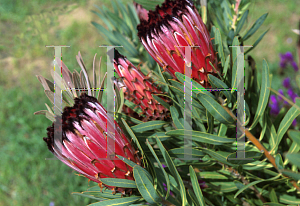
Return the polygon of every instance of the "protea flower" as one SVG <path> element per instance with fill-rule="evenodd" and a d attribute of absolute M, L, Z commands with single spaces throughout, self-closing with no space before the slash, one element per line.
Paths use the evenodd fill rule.
<path fill-rule="evenodd" d="M 162 120 L 169 117 L 168 110 L 158 102 L 150 95 L 155 94 L 163 94 L 163 92 L 158 89 L 153 83 L 148 76 L 146 76 L 138 69 L 128 60 L 115 49 L 114 62 L 114 67 L 120 78 L 122 78 L 118 82 L 119 88 L 122 88 L 125 93 L 125 98 L 139 106 L 143 111 L 139 114 L 140 116 L 144 115 L 143 121 L 150 120 L 154 120 L 158 119 Z M 125 113 L 127 112 L 131 115 L 133 111 L 129 108 L 125 107 Z M 163 100 L 169 103 L 167 99 L 162 98 Z"/>
<path fill-rule="evenodd" d="M 140 40 L 149 53 L 163 68 L 175 78 L 175 71 L 184 74 L 185 68 L 185 48 L 179 46 L 191 46 L 192 52 L 191 56 L 192 70 L 192 78 L 205 87 L 210 87 L 207 78 L 208 73 L 216 75 L 218 71 L 217 64 L 217 58 L 213 48 L 209 33 L 200 16 L 190 0 L 178 0 L 176 1 L 166 0 L 161 7 L 157 6 L 155 11 L 149 11 L 148 17 L 149 17 L 148 21 L 142 19 L 141 22 L 137 27 Z M 211 62 L 214 68 L 208 63 Z"/>
<path fill-rule="evenodd" d="M 128 166 L 121 160 L 112 160 L 108 158 L 105 160 L 101 160 L 111 153 L 107 152 L 111 148 L 107 146 L 107 128 L 113 132 L 113 124 L 115 124 L 115 154 L 125 157 L 139 165 L 142 163 L 140 159 L 130 142 L 116 122 L 107 121 L 106 111 L 100 103 L 103 91 L 96 92 L 93 88 L 102 88 L 104 83 L 105 75 L 102 81 L 96 81 L 97 76 L 93 67 L 93 81 L 91 81 L 88 75 L 82 58 L 79 52 L 76 58 L 82 70 L 79 75 L 76 69 L 72 74 L 62 61 L 62 78 L 56 74 L 52 73 L 53 79 L 55 75 L 56 77 L 55 85 L 49 80 L 41 76 L 37 76 L 44 88 L 47 95 L 51 102 L 54 102 L 54 86 L 59 88 L 64 91 L 62 103 L 62 116 L 54 114 L 53 110 L 46 104 L 48 110 L 39 111 L 34 114 L 44 114 L 51 122 L 61 122 L 61 128 L 54 128 L 54 123 L 48 129 L 47 138 L 43 138 L 47 144 L 50 151 L 63 162 L 70 167 L 93 181 L 97 182 L 102 190 L 103 186 L 100 180 L 102 178 L 116 178 L 133 180 L 132 168 Z M 105 185 L 103 185 L 115 192 L 117 191 L 123 194 L 132 192 L 130 188 L 117 188 Z M 53 137 L 59 133 L 62 133 L 62 140 L 58 141 Z M 97 65 L 96 64 L 95 59 L 93 65 Z"/>
<path fill-rule="evenodd" d="M 102 184 L 99 180 L 99 178 L 116 178 L 133 180 L 132 168 L 127 165 L 115 156 L 116 160 L 112 160 L 107 158 L 107 137 L 107 128 L 113 129 L 113 124 L 115 124 L 115 154 L 125 157 L 134 162 L 140 165 L 141 163 L 140 159 L 130 142 L 116 122 L 111 122 L 107 121 L 106 111 L 96 98 L 89 96 L 83 92 L 79 98 L 75 98 L 75 103 L 73 107 L 65 107 L 61 117 L 56 117 L 56 121 L 60 121 L 62 126 L 62 142 L 55 141 L 58 147 L 54 147 L 54 137 L 57 131 L 54 131 L 54 123 L 46 129 L 48 130 L 47 137 L 43 139 L 47 144 L 50 151 L 60 160 L 73 169 L 95 182 L 99 183 L 99 185 L 102 189 Z M 127 192 L 131 192 L 131 188 L 117 188 L 110 186 L 106 186 L 115 192 L 118 191 L 124 194 Z M 102 159 L 106 158 L 107 160 L 100 160 Z"/>
<path fill-rule="evenodd" d="M 146 9 L 142 7 L 143 6 L 135 2 L 133 2 L 134 5 L 137 13 L 140 20 L 144 20 L 148 21 L 148 10 L 146 10 Z"/>

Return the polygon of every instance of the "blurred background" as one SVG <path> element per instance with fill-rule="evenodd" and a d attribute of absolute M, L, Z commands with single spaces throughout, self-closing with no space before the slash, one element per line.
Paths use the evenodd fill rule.
<path fill-rule="evenodd" d="M 9 206 L 44 205 L 48 206 L 85 205 L 94 201 L 70 193 L 84 191 L 89 187 L 96 185 L 83 177 L 77 176 L 69 167 L 57 160 L 45 160 L 54 157 L 47 148 L 42 138 L 47 136 L 46 129 L 52 123 L 43 116 L 34 116 L 33 112 L 46 109 L 45 104 L 52 105 L 44 94 L 42 86 L 34 75 L 41 75 L 51 80 L 50 71 L 53 67 L 54 49 L 45 47 L 45 45 L 67 45 L 72 47 L 62 49 L 62 59 L 71 71 L 80 69 L 76 60 L 76 56 L 79 50 L 88 70 L 92 70 L 93 57 L 97 52 L 97 60 L 106 53 L 106 49 L 97 47 L 106 43 L 103 37 L 91 23 L 91 20 L 102 24 L 101 20 L 90 10 L 96 10 L 94 4 L 111 8 L 110 0 L 97 1 L 93 0 L 64 0 L 40 1 L 36 0 L 26 1 L 0 0 L 0 7 L 0 96 L 0 206 Z M 249 8 L 248 22 L 246 25 L 249 29 L 257 18 L 268 12 L 268 16 L 262 27 L 244 45 L 251 45 L 265 30 L 270 29 L 256 49 L 248 53 L 257 61 L 257 68 L 261 67 L 263 58 L 267 60 L 273 75 L 272 87 L 276 90 L 282 87 L 281 81 L 284 77 L 280 75 L 279 60 L 279 53 L 291 52 L 297 58 L 296 47 L 297 35 L 291 31 L 298 28 L 300 17 L 300 8 L 297 4 L 298 0 L 253 0 Z M 123 3 L 131 3 L 131 1 L 122 0 Z M 294 76 L 291 72 L 284 75 Z M 107 61 L 104 57 L 103 62 Z"/>

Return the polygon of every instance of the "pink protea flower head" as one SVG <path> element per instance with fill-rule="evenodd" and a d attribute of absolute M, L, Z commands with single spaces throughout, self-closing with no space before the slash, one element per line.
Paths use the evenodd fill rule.
<path fill-rule="evenodd" d="M 146 9 L 142 7 L 143 6 L 135 2 L 133 2 L 134 5 L 137 13 L 140 20 L 144 20 L 148 21 L 148 10 L 146 10 Z"/>
<path fill-rule="evenodd" d="M 56 117 L 56 121 L 61 122 L 62 128 L 58 128 L 62 130 L 62 142 L 55 139 L 55 135 L 58 135 L 58 131 L 54 131 L 54 123 L 49 127 L 47 129 L 47 138 L 44 139 L 50 151 L 59 159 L 71 168 L 85 176 L 91 180 L 98 183 L 102 190 L 103 186 L 99 178 L 116 178 L 134 180 L 133 175 L 132 168 L 119 159 L 115 155 L 115 158 L 119 160 L 109 159 L 106 152 L 112 149 L 107 144 L 107 128 L 113 131 L 113 124 L 115 124 L 115 154 L 125 157 L 139 165 L 141 165 L 141 161 L 135 150 L 128 139 L 122 131 L 116 121 L 112 122 L 107 121 L 106 111 L 96 98 L 89 96 L 83 92 L 79 98 L 75 98 L 75 104 L 71 107 L 65 107 L 61 117 Z M 104 185 L 115 192 L 117 191 L 123 194 L 132 192 L 132 189 L 128 188 L 120 188 Z M 53 145 L 55 141 L 56 147 Z"/>
<path fill-rule="evenodd" d="M 163 92 L 158 89 L 153 83 L 148 76 L 146 76 L 138 69 L 128 60 L 115 49 L 114 62 L 114 67 L 116 71 L 121 79 L 119 85 L 124 85 L 122 88 L 125 93 L 125 98 L 139 106 L 142 110 L 142 113 L 138 115 L 145 115 L 145 118 L 143 118 L 143 121 L 160 119 L 161 120 L 165 119 L 169 117 L 169 113 L 167 109 L 158 102 L 152 97 L 152 94 L 163 94 Z M 130 110 L 125 107 L 125 111 L 129 112 L 133 110 Z M 161 96 L 164 101 L 169 102 L 169 101 L 165 99 Z"/>
<path fill-rule="evenodd" d="M 205 87 L 210 87 L 207 77 L 208 73 L 215 74 L 218 72 L 217 63 L 217 58 L 213 48 L 210 36 L 208 31 L 200 16 L 190 0 L 178 0 L 176 1 L 166 0 L 161 7 L 157 6 L 155 11 L 150 10 L 148 15 L 149 17 L 148 21 L 144 20 L 137 26 L 139 39 L 149 53 L 163 68 L 175 78 L 175 71 L 184 74 L 185 68 L 185 48 L 179 46 L 191 46 L 192 53 L 191 57 L 192 65 L 192 78 Z M 214 65 L 214 69 L 209 63 L 209 60 Z"/>

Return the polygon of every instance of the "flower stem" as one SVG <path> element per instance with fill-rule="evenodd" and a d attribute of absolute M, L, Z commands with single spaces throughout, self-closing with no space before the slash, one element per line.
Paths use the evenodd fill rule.
<path fill-rule="evenodd" d="M 264 148 L 264 147 L 257 138 L 253 135 L 252 134 L 246 127 L 245 130 L 245 134 L 248 138 L 259 150 L 259 151 L 263 151 L 265 156 L 276 169 L 279 173 L 281 173 L 278 168 L 275 162 L 275 158 L 272 156 L 268 150 Z M 240 122 L 234 115 L 227 107 L 223 107 L 233 118 L 237 120 L 237 124 L 239 129 L 242 130 L 242 126 Z M 295 180 L 290 180 L 290 181 L 297 190 L 300 191 L 300 187 L 297 184 Z M 289 177 L 283 174 L 282 174 L 283 177 Z"/>
<path fill-rule="evenodd" d="M 228 169 L 228 171 L 234 174 L 237 178 L 241 179 L 244 184 L 247 185 L 249 184 L 249 181 L 245 179 L 245 177 L 240 174 L 239 173 L 239 172 L 231 167 L 228 166 L 222 163 L 221 163 L 224 167 Z M 264 203 L 267 202 L 257 189 L 253 186 L 248 187 L 253 190 L 258 198 Z"/>

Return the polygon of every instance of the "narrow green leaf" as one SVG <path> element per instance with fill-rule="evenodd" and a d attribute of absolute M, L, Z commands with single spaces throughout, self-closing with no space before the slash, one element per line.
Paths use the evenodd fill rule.
<path fill-rule="evenodd" d="M 255 42 L 252 47 L 248 49 L 245 53 L 245 56 L 247 54 L 256 47 L 265 35 L 269 30 L 269 29 L 263 33 Z"/>
<path fill-rule="evenodd" d="M 115 15 L 119 16 L 119 10 L 116 4 L 115 0 L 112 0 L 111 2 L 114 12 Z"/>
<path fill-rule="evenodd" d="M 252 162 L 245 164 L 247 165 L 243 165 L 243 168 L 246 170 L 258 170 L 262 169 L 273 168 L 273 165 L 272 164 L 260 161 L 254 161 L 256 162 Z"/>
<path fill-rule="evenodd" d="M 231 117 L 225 109 L 216 101 L 208 95 L 204 93 L 202 91 L 198 94 L 199 98 L 199 100 L 210 113 L 215 119 L 222 123 L 227 124 L 233 124 L 235 120 Z"/>
<path fill-rule="evenodd" d="M 294 142 L 298 145 L 299 148 L 300 146 L 300 131 L 294 130 L 290 130 L 286 133 L 288 133 L 288 135 L 293 141 Z"/>
<path fill-rule="evenodd" d="M 147 10 L 153 10 L 154 12 L 156 5 L 160 5 L 165 1 L 163 0 L 153 0 L 149 1 L 141 0 L 135 0 L 135 2 L 142 5 L 144 9 L 145 8 Z"/>
<path fill-rule="evenodd" d="M 36 75 L 36 76 L 44 88 L 44 90 L 49 90 L 53 92 L 54 92 L 54 83 L 40 75 Z"/>
<path fill-rule="evenodd" d="M 227 74 L 230 63 L 230 55 L 228 55 L 226 59 L 223 72 L 224 74 L 223 78 L 225 79 Z"/>
<path fill-rule="evenodd" d="M 127 159 L 126 158 L 119 155 L 115 155 L 125 163 L 133 168 L 136 167 L 140 167 L 140 166 L 133 162 Z M 145 169 L 141 167 L 142 170 L 144 170 L 144 172 L 147 176 L 151 183 L 152 181 L 153 183 L 153 179 L 149 172 Z"/>
<path fill-rule="evenodd" d="M 170 109 L 170 105 L 159 97 L 159 96 L 152 94 L 152 97 L 159 103 L 163 106 L 168 109 Z"/>
<path fill-rule="evenodd" d="M 120 99 L 120 105 L 119 110 L 116 111 L 119 113 L 121 113 L 124 105 L 124 101 L 125 99 L 123 90 L 121 90 L 119 91 Z"/>
<path fill-rule="evenodd" d="M 236 82 L 237 80 L 237 69 L 238 65 L 243 64 L 244 66 L 244 59 L 242 58 L 238 58 L 238 55 L 241 55 L 240 50 L 240 45 L 239 38 L 237 36 L 233 39 L 232 46 L 232 60 L 233 64 L 232 67 L 232 71 L 231 84 L 232 88 L 237 88 Z"/>
<path fill-rule="evenodd" d="M 224 67 L 225 62 L 225 58 L 223 49 L 223 45 L 220 31 L 217 27 L 215 30 L 215 42 L 218 46 L 218 54 L 221 60 L 222 67 Z"/>
<path fill-rule="evenodd" d="M 127 4 L 128 13 L 130 20 L 130 21 L 132 25 L 132 29 L 136 29 L 138 22 L 139 24 L 139 19 L 137 15 L 137 11 L 136 13 L 134 6 L 131 4 Z"/>
<path fill-rule="evenodd" d="M 184 125 L 180 122 L 178 118 L 179 118 L 179 114 L 177 110 L 174 106 L 171 106 L 170 109 L 171 114 L 172 118 L 173 121 L 177 129 L 184 129 Z"/>
<path fill-rule="evenodd" d="M 151 204 L 158 204 L 161 202 L 161 198 L 160 197 L 157 193 L 152 183 L 147 177 L 144 171 L 139 167 L 134 167 L 133 169 L 133 173 L 136 183 L 138 189 L 140 193 L 147 202 Z"/>
<path fill-rule="evenodd" d="M 275 153 L 277 150 L 277 148 L 283 137 L 286 132 L 291 125 L 293 121 L 300 113 L 300 109 L 298 109 L 300 106 L 300 98 L 296 98 L 296 102 L 288 111 L 282 120 L 280 124 L 277 133 L 276 144 L 275 146 L 276 148 Z"/>
<path fill-rule="evenodd" d="M 229 87 L 221 80 L 210 74 L 208 75 L 208 79 L 211 83 L 216 89 L 228 89 Z M 224 94 L 226 97 L 228 102 L 231 102 L 231 92 L 228 90 L 220 90 L 220 92 Z"/>
<path fill-rule="evenodd" d="M 269 76 L 270 73 L 268 65 L 265 59 L 263 60 L 262 75 L 262 81 L 261 86 L 259 99 L 256 113 L 252 124 L 249 130 L 253 129 L 256 125 L 264 113 L 269 99 L 270 92 L 269 88 L 271 88 L 271 84 Z"/>
<path fill-rule="evenodd" d="M 266 14 L 264 14 L 260 17 L 256 21 L 253 25 L 245 35 L 243 38 L 244 41 L 251 37 L 263 23 L 265 20 L 268 14 L 267 12 Z"/>
<path fill-rule="evenodd" d="M 138 124 L 143 123 L 143 122 L 139 120 L 129 116 L 122 113 L 118 113 L 117 115 L 124 119 L 124 120 L 134 122 L 132 123 Z"/>
<path fill-rule="evenodd" d="M 267 120 L 266 125 L 267 123 L 266 134 L 266 135 L 269 139 L 270 148 L 272 148 L 270 152 L 270 154 L 273 154 L 275 150 L 276 142 L 277 135 L 276 132 L 274 125 L 273 125 L 271 120 L 270 118 L 266 118 Z M 266 115 L 268 115 L 267 113 Z"/>
<path fill-rule="evenodd" d="M 208 110 L 206 110 L 207 124 L 208 128 L 207 129 L 207 133 L 212 134 L 213 134 L 214 124 L 214 119 L 212 115 L 210 114 Z"/>
<path fill-rule="evenodd" d="M 281 155 L 279 154 L 277 154 L 275 158 L 275 162 L 279 170 L 280 168 L 280 170 L 283 169 L 284 169 L 283 161 Z"/>
<path fill-rule="evenodd" d="M 100 8 L 98 6 L 98 8 L 101 13 L 99 13 L 97 12 L 92 10 L 91 12 L 97 15 L 104 23 L 108 28 L 108 31 L 112 31 L 114 28 L 109 19 L 107 19 L 107 17 L 106 12 L 105 12 Z"/>
<path fill-rule="evenodd" d="M 287 159 L 293 164 L 300 168 L 300 153 L 287 153 L 286 156 Z"/>
<path fill-rule="evenodd" d="M 134 126 L 130 128 L 133 130 L 131 131 L 138 132 L 143 132 L 151 130 L 163 128 L 162 127 L 167 124 L 169 123 L 164 121 L 159 120 L 155 120 L 153 121 L 145 122 Z"/>
<path fill-rule="evenodd" d="M 96 197 L 104 198 L 108 199 L 112 199 L 121 198 L 122 196 L 122 194 L 120 193 L 113 194 L 111 190 L 106 190 L 102 189 L 102 192 L 99 186 L 97 185 L 98 186 L 94 186 L 89 188 L 85 191 L 81 193 L 92 195 Z"/>
<path fill-rule="evenodd" d="M 250 120 L 251 115 L 250 114 L 250 110 L 247 102 L 245 100 L 244 104 L 245 102 L 245 109 L 246 117 L 249 117 L 246 119 L 245 126 L 247 126 Z"/>
<path fill-rule="evenodd" d="M 222 145 L 226 143 L 231 143 L 237 140 L 234 138 L 229 138 L 218 136 L 216 135 L 203 132 L 201 132 L 193 130 L 192 133 L 192 137 L 193 141 L 195 141 L 212 144 L 217 145 Z M 173 130 L 166 132 L 166 135 L 173 136 L 184 136 L 188 134 L 185 134 L 186 129 L 176 129 L 178 130 Z"/>
<path fill-rule="evenodd" d="M 124 104 L 130 108 L 141 116 L 142 116 L 143 111 L 142 110 L 140 107 L 133 102 L 130 101 L 126 99 L 124 100 Z"/>
<path fill-rule="evenodd" d="M 168 151 L 169 155 L 173 157 L 182 158 L 184 158 L 184 155 L 188 153 L 185 153 L 185 149 L 183 148 L 174 148 L 176 149 L 172 149 Z M 188 154 L 191 155 L 193 155 L 194 158 L 200 158 L 204 156 L 206 154 L 197 149 L 192 149 L 192 154 Z"/>
<path fill-rule="evenodd" d="M 223 11 L 222 14 L 223 14 L 223 18 L 225 22 L 226 27 L 228 28 L 230 24 L 229 21 L 229 15 L 231 14 L 229 6 L 230 4 L 226 1 L 221 1 L 221 7 Z"/>
<path fill-rule="evenodd" d="M 198 202 L 200 205 L 200 206 L 204 206 L 206 205 L 204 201 L 202 192 L 199 185 L 197 177 L 194 170 L 192 166 L 189 167 L 190 176 L 193 188 L 194 191 L 197 198 Z"/>
<path fill-rule="evenodd" d="M 123 206 L 128 206 L 137 201 L 142 198 L 138 196 L 133 196 L 135 197 L 124 197 L 116 199 L 103 201 L 90 204 L 88 205 L 91 206 L 116 206 L 114 205 Z"/>
<path fill-rule="evenodd" d="M 235 35 L 239 34 L 239 33 L 241 30 L 245 22 L 245 21 L 247 18 L 249 11 L 250 10 L 246 10 L 241 18 L 238 23 L 236 28 Z"/>
<path fill-rule="evenodd" d="M 147 141 L 147 145 L 149 148 L 152 154 L 156 160 L 158 164 L 158 165 L 163 173 L 165 178 L 167 187 L 167 191 L 165 199 L 167 199 L 170 193 L 170 182 L 167 174 L 161 163 L 154 150 L 150 144 L 148 140 Z"/>
<path fill-rule="evenodd" d="M 219 136 L 225 136 L 227 131 L 227 126 L 226 125 L 221 123 L 219 127 L 218 137 Z"/>
<path fill-rule="evenodd" d="M 64 107 L 68 104 L 63 100 L 62 99 L 60 105 L 55 104 L 54 101 L 54 92 L 53 92 L 49 90 L 44 90 L 45 93 L 48 98 L 54 106 L 58 109 L 60 110 L 58 111 L 62 112 L 63 108 L 66 108 Z"/>
<path fill-rule="evenodd" d="M 210 149 L 206 149 L 202 148 L 202 151 L 206 153 L 216 160 L 228 165 L 232 166 L 236 166 L 234 164 L 230 163 L 227 161 L 227 156 L 231 153 L 220 151 L 215 151 Z"/>
<path fill-rule="evenodd" d="M 123 108 L 121 108 L 121 100 L 120 91 L 121 91 L 123 90 L 119 90 L 112 80 L 111 81 L 113 86 L 114 84 L 115 99 L 115 111 L 120 112 L 121 112 Z"/>
<path fill-rule="evenodd" d="M 38 115 L 42 115 L 46 116 L 46 118 L 53 122 L 55 121 L 55 119 L 54 115 L 52 115 L 49 111 L 45 110 L 40 110 L 42 111 L 38 111 L 33 114 Z"/>
<path fill-rule="evenodd" d="M 224 24 L 220 15 L 222 12 L 221 13 L 219 9 L 218 11 L 215 7 L 214 9 L 217 11 L 213 12 L 216 14 L 216 18 L 218 27 L 219 28 L 221 29 L 222 33 L 227 33 L 228 29 L 224 26 Z M 214 30 L 214 33 L 217 33 L 215 32 L 216 28 L 216 27 L 211 28 Z M 214 37 L 216 36 L 215 34 Z"/>
<path fill-rule="evenodd" d="M 190 201 L 188 202 L 192 201 L 193 205 L 194 206 L 200 206 L 195 195 L 193 194 L 192 190 L 187 190 L 187 192 L 188 196 L 186 196 L 190 198 Z"/>
<path fill-rule="evenodd" d="M 200 94 L 198 93 L 202 92 L 210 96 L 211 98 L 215 99 L 217 98 L 213 95 L 205 88 L 197 82 L 193 80 L 192 81 L 192 91 L 196 94 Z M 175 75 L 180 82 L 184 83 L 185 79 L 185 75 L 178 72 L 175 72 Z"/>
<path fill-rule="evenodd" d="M 225 193 L 229 193 L 237 190 L 238 189 L 235 183 L 233 182 L 214 182 L 216 181 L 208 183 L 208 186 L 221 192 Z"/>
<path fill-rule="evenodd" d="M 292 204 L 297 205 L 295 204 L 300 204 L 300 200 L 299 198 L 295 196 L 291 196 L 286 194 L 282 194 L 284 195 L 280 195 L 279 198 L 279 202 L 281 202 L 287 204 Z"/>
<path fill-rule="evenodd" d="M 128 12 L 125 7 L 125 3 L 124 5 L 121 1 L 118 0 L 117 2 L 122 14 L 121 20 L 124 22 L 122 23 L 127 26 L 125 27 L 128 27 L 129 32 L 128 30 L 127 33 L 128 31 L 127 36 L 129 36 L 130 32 L 131 32 L 129 27 L 128 26 L 130 23 L 131 25 L 131 21 L 129 21 L 129 17 Z M 125 21 L 127 23 L 125 24 L 124 23 Z"/>
<path fill-rule="evenodd" d="M 149 140 L 150 139 L 156 139 L 157 136 L 161 141 L 163 141 L 171 137 L 167 135 L 166 136 L 165 132 L 143 132 L 141 133 L 135 133 L 136 137 L 138 137 L 138 139 L 145 138 Z"/>
<path fill-rule="evenodd" d="M 111 35 L 113 34 L 107 30 L 101 25 L 96 22 L 92 21 L 91 23 L 95 26 L 98 31 L 99 29 L 100 34 L 106 39 L 107 39 L 111 42 L 118 42 L 118 40 L 113 36 L 115 35 Z"/>
<path fill-rule="evenodd" d="M 274 188 L 271 188 L 269 194 L 270 200 L 275 203 L 278 203 L 278 199 L 275 191 Z"/>
<path fill-rule="evenodd" d="M 122 43 L 123 48 L 126 48 L 126 52 L 127 50 L 131 55 L 132 56 L 138 56 L 139 54 L 137 50 L 133 44 L 132 46 L 132 43 L 127 40 L 123 35 L 115 31 L 113 33 L 116 39 L 117 37 L 118 41 L 118 42 Z"/>
<path fill-rule="evenodd" d="M 168 153 L 163 146 L 160 140 L 157 137 L 157 143 L 165 160 L 169 170 L 174 177 L 176 181 L 180 188 L 180 195 L 182 202 L 182 206 L 186 206 L 187 204 L 187 200 L 185 187 L 180 175 L 179 174 L 171 158 Z"/>
<path fill-rule="evenodd" d="M 287 206 L 279 203 L 271 202 L 266 202 L 262 205 L 275 206 Z"/>
<path fill-rule="evenodd" d="M 143 157 L 144 155 L 144 153 L 142 148 L 138 140 L 133 132 L 126 122 L 123 118 L 121 118 L 122 122 L 124 125 L 127 131 L 133 140 L 136 144 L 138 148 L 142 155 Z"/>
<path fill-rule="evenodd" d="M 102 100 L 102 97 L 105 90 L 104 87 L 105 80 L 107 76 L 107 72 L 105 72 L 104 76 L 101 83 L 100 88 L 101 88 L 99 92 L 98 91 L 98 95 L 97 99 L 101 104 Z M 99 83 L 100 81 L 100 75 L 99 76 Z M 98 72 L 100 73 L 100 71 Z"/>
<path fill-rule="evenodd" d="M 294 142 L 293 142 L 288 151 L 288 153 L 295 153 L 299 151 L 300 149 L 299 145 L 298 145 Z M 283 164 L 286 165 L 289 163 L 289 159 L 287 158 L 285 158 L 285 160 Z"/>
<path fill-rule="evenodd" d="M 95 195 L 81 193 L 77 192 L 74 192 L 70 194 L 75 195 L 85 197 L 92 199 L 99 200 L 99 201 L 110 200 L 109 198 L 97 197 L 93 196 Z"/>
<path fill-rule="evenodd" d="M 227 177 L 219 172 L 215 171 L 211 171 L 207 172 L 201 172 L 196 174 L 202 179 L 223 179 L 228 180 L 228 177 Z"/>
<path fill-rule="evenodd" d="M 262 180 L 258 180 L 250 183 L 246 185 L 235 194 L 234 198 L 235 198 L 246 189 L 250 187 L 251 186 L 252 186 L 261 182 L 268 181 L 272 181 L 278 179 L 281 175 L 282 174 L 278 174 L 278 175 L 272 178 Z"/>
<path fill-rule="evenodd" d="M 137 188 L 136 183 L 135 185 L 135 181 L 126 179 L 112 178 L 101 178 L 100 181 L 106 185 L 118 187 L 129 188 Z"/>
<path fill-rule="evenodd" d="M 236 158 L 236 152 L 230 154 L 227 158 L 229 159 L 228 162 L 239 165 L 243 165 L 245 164 L 252 163 L 258 160 L 262 157 L 263 154 L 259 152 L 253 151 L 245 151 L 245 158 L 250 159 L 248 160 L 233 160 L 228 158 Z"/>

